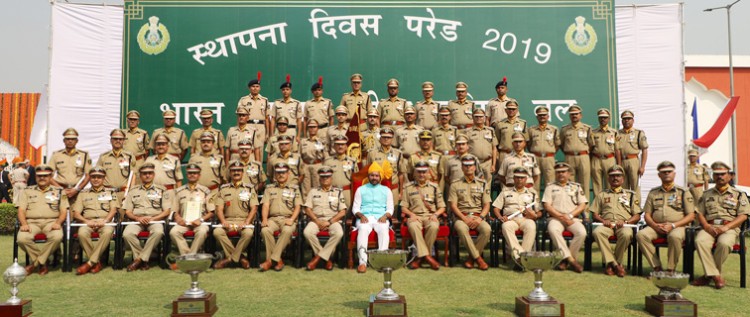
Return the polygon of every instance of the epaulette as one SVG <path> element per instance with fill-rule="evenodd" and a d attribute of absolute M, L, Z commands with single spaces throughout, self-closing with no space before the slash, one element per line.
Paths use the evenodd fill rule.
<path fill-rule="evenodd" d="M 623 191 L 628 193 L 635 194 L 636 192 L 632 190 L 628 189 L 624 189 L 623 187 Z"/>
<path fill-rule="evenodd" d="M 167 190 L 166 187 L 162 186 L 164 185 L 153 184 L 153 187 L 159 189 L 163 191 L 166 191 Z"/>
<path fill-rule="evenodd" d="M 658 190 L 663 187 L 661 186 L 655 186 L 657 187 L 652 187 L 654 188 L 650 189 L 650 193 L 652 191 Z"/>
<path fill-rule="evenodd" d="M 271 184 L 266 185 L 266 188 L 275 188 L 277 187 L 275 183 L 271 183 Z"/>
<path fill-rule="evenodd" d="M 176 193 L 186 189 L 188 188 L 188 187 L 187 183 L 186 185 L 183 185 L 175 189 L 175 191 Z"/>
<path fill-rule="evenodd" d="M 463 176 L 462 178 L 451 181 L 451 183 L 455 183 L 460 182 L 464 180 Z"/>
<path fill-rule="evenodd" d="M 220 187 L 220 189 L 227 188 L 233 185 L 229 183 L 225 183 L 227 184 L 222 184 Z"/>

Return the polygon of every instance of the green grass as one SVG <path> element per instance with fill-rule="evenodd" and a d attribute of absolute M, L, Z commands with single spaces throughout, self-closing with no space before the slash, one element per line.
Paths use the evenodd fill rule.
<path fill-rule="evenodd" d="M 219 312 L 215 316 L 363 316 L 369 295 L 382 289 L 383 274 L 370 270 L 365 274 L 358 274 L 352 270 L 335 269 L 330 272 L 323 270 L 310 272 L 288 266 L 284 271 L 260 273 L 256 270 L 228 269 L 200 274 L 201 287 L 218 295 Z M 171 311 L 171 302 L 189 287 L 189 276 L 157 268 L 129 273 L 106 268 L 96 275 L 77 276 L 73 273 L 63 273 L 56 269 L 46 276 L 32 275 L 20 286 L 22 298 L 33 300 L 34 316 L 167 316 Z M 405 269 L 396 271 L 393 276 L 395 290 L 406 297 L 410 316 L 513 316 L 514 297 L 526 295 L 533 288 L 533 273 L 513 273 L 506 265 L 484 272 L 459 268 L 442 268 L 436 272 L 426 269 L 412 271 Z M 593 271 L 581 274 L 553 271 L 544 273 L 544 289 L 566 305 L 567 316 L 648 316 L 644 310 L 644 296 L 656 294 L 657 290 L 646 278 L 627 276 L 623 279 L 602 275 L 601 258 L 595 247 Z M 688 287 L 682 294 L 699 304 L 699 316 L 744 316 L 749 290 L 739 288 L 739 263 L 737 255 L 732 254 L 725 266 L 726 288 L 721 290 L 705 287 Z M 0 269 L 7 267 L 12 254 L 12 236 L 0 236 Z M 696 271 L 699 275 L 702 271 L 696 256 Z M 1 300 L 9 296 L 4 287 Z"/>

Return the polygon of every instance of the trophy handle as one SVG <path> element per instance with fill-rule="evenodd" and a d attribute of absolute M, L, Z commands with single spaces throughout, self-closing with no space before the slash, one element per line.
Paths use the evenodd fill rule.
<path fill-rule="evenodd" d="M 407 262 L 403 265 L 406 266 L 407 266 L 417 258 L 417 255 L 415 255 L 416 247 L 415 245 L 412 245 L 407 248 L 411 256 L 411 258 L 407 260 Z"/>

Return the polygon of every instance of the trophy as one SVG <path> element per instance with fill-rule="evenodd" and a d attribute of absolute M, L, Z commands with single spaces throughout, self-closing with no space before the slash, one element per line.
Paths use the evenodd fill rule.
<path fill-rule="evenodd" d="M 191 287 L 187 290 L 173 302 L 173 306 L 172 317 L 201 316 L 213 316 L 218 309 L 216 305 L 216 294 L 203 290 L 198 287 L 198 275 L 202 272 L 206 271 L 210 266 L 213 258 L 210 254 L 187 254 L 176 257 L 176 263 L 179 271 L 190 274 L 191 278 Z"/>
<path fill-rule="evenodd" d="M 0 312 L 3 312 L 2 316 L 28 316 L 32 314 L 32 307 L 31 300 L 23 300 L 17 296 L 19 292 L 18 285 L 24 281 L 26 276 L 26 272 L 24 268 L 18 264 L 17 259 L 15 259 L 14 263 L 3 272 L 3 281 L 7 284 L 11 285 L 11 297 L 5 302 L 0 304 Z"/>
<path fill-rule="evenodd" d="M 374 250 L 372 251 L 367 251 L 369 264 L 376 270 L 384 273 L 384 288 L 376 295 L 370 295 L 369 306 L 367 310 L 367 316 L 407 316 L 405 296 L 399 295 L 393 290 L 391 277 L 393 271 L 407 264 L 407 254 L 412 252 L 405 250 Z"/>
<path fill-rule="evenodd" d="M 684 298 L 680 292 L 683 289 L 689 284 L 689 274 L 674 272 L 652 272 L 650 276 L 653 283 L 660 290 L 658 295 L 646 296 L 645 301 L 646 310 L 653 315 L 658 316 L 697 316 L 697 305 L 691 301 Z"/>
<path fill-rule="evenodd" d="M 542 280 L 543 271 L 552 269 L 563 259 L 562 254 L 558 252 L 536 251 L 534 252 L 524 252 L 520 253 L 520 265 L 526 269 L 534 272 L 535 279 L 534 284 L 534 289 L 530 292 L 528 296 L 516 297 L 515 311 L 518 316 L 564 316 L 564 304 L 547 294 L 542 288 L 543 283 Z"/>

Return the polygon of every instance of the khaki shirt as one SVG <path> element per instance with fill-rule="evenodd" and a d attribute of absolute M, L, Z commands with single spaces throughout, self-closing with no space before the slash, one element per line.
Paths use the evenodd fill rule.
<path fill-rule="evenodd" d="M 591 127 L 583 123 L 579 122 L 575 125 L 568 124 L 562 127 L 561 132 L 561 148 L 566 154 L 571 153 L 576 154 L 582 152 L 589 152 L 589 148 L 588 137 L 591 133 Z"/>
<path fill-rule="evenodd" d="M 427 130 L 433 129 L 434 127 L 438 126 L 438 112 L 440 105 L 433 100 L 429 101 L 422 100 L 417 102 L 414 107 L 415 107 L 417 113 L 417 117 L 416 124 L 422 127 Z"/>
<path fill-rule="evenodd" d="M 282 135 L 288 135 L 292 137 L 291 145 L 291 149 L 290 151 L 295 153 L 299 150 L 299 146 L 295 136 L 293 130 L 289 129 L 283 133 L 277 131 L 267 140 L 266 149 L 267 155 L 271 155 L 279 152 L 278 138 Z"/>
<path fill-rule="evenodd" d="M 615 151 L 619 151 L 620 147 L 616 140 L 618 139 L 618 135 L 617 131 L 608 127 L 603 128 L 598 126 L 597 128 L 593 129 L 589 135 L 588 143 L 590 144 L 592 154 L 601 158 L 603 156 L 613 155 Z"/>
<path fill-rule="evenodd" d="M 169 140 L 168 152 L 166 153 L 180 156 L 183 151 L 187 149 L 189 145 L 188 140 L 185 133 L 181 128 L 171 127 L 168 131 L 164 128 L 159 128 L 155 130 L 152 134 L 153 137 L 163 134 L 167 136 Z M 154 149 L 154 139 L 151 139 L 149 146 L 150 149 Z"/>
<path fill-rule="evenodd" d="M 215 212 L 215 206 L 213 201 L 213 197 L 210 190 L 205 186 L 198 184 L 193 188 L 191 189 L 189 184 L 181 186 L 175 190 L 175 196 L 173 200 L 173 205 L 171 211 L 178 213 L 184 218 L 187 216 L 185 213 L 189 202 L 198 202 L 200 207 L 200 216 L 204 216 L 209 212 Z M 191 221 L 195 219 L 187 219 Z"/>
<path fill-rule="evenodd" d="M 487 108 L 488 109 L 487 114 L 490 120 L 490 125 L 493 126 L 503 120 L 507 118 L 507 113 L 505 112 L 507 101 L 516 100 L 505 95 L 502 100 L 500 98 L 496 97 L 488 101 Z"/>
<path fill-rule="evenodd" d="M 546 124 L 544 128 L 543 128 L 538 125 L 529 128 L 528 133 L 528 143 L 527 145 L 530 151 L 536 155 L 544 156 L 548 153 L 556 153 L 561 143 L 560 134 L 557 127 L 552 125 Z"/>
<path fill-rule="evenodd" d="M 102 168 L 107 172 L 104 180 L 104 186 L 119 189 L 127 186 L 129 177 L 131 172 L 136 173 L 135 167 L 136 161 L 132 153 L 122 150 L 121 150 L 118 156 L 112 151 L 105 152 L 99 156 L 96 166 Z M 137 176 L 133 175 L 134 179 Z"/>
<path fill-rule="evenodd" d="M 407 160 L 403 158 L 402 152 L 392 146 L 389 151 L 385 151 L 382 146 L 378 146 L 370 151 L 368 154 L 367 159 L 365 166 L 376 162 L 382 166 L 383 161 L 387 159 L 393 169 L 392 184 L 394 185 L 399 183 L 398 174 L 405 173 L 407 172 Z"/>
<path fill-rule="evenodd" d="M 623 129 L 618 130 L 619 144 L 622 156 L 629 155 L 639 154 L 641 150 L 649 148 L 646 137 L 645 132 L 641 130 L 633 128 L 629 131 L 626 131 Z"/>
<path fill-rule="evenodd" d="M 313 99 L 309 100 L 305 103 L 303 118 L 305 118 L 305 122 L 309 122 L 311 120 L 316 120 L 319 126 L 326 126 L 330 123 L 330 118 L 334 118 L 335 114 L 333 105 L 331 100 L 326 98 L 322 98 L 318 100 Z"/>
<path fill-rule="evenodd" d="M 418 216 L 421 216 L 433 214 L 439 209 L 446 207 L 442 192 L 435 183 L 427 182 L 421 185 L 417 182 L 410 182 L 405 186 L 400 205 L 403 208 L 408 208 L 413 213 Z"/>
<path fill-rule="evenodd" d="M 12 170 L 9 174 L 9 180 L 13 183 L 19 182 L 23 183 L 27 183 L 29 177 L 29 173 L 26 169 L 21 167 L 17 167 Z"/>
<path fill-rule="evenodd" d="M 415 166 L 418 162 L 423 161 L 428 164 L 430 169 L 428 173 L 429 179 L 433 182 L 437 183 L 439 180 L 439 176 L 442 172 L 444 168 L 441 164 L 443 163 L 442 156 L 439 152 L 434 151 L 424 152 L 420 151 L 411 155 L 408 160 L 407 169 L 407 174 L 410 180 L 414 180 L 417 178 L 414 176 Z"/>
<path fill-rule="evenodd" d="M 485 126 L 481 128 L 475 126 L 464 131 L 468 138 L 468 142 L 470 149 L 470 153 L 474 155 L 479 159 L 480 163 L 492 159 L 493 150 L 498 146 L 498 141 L 492 128 Z"/>
<path fill-rule="evenodd" d="M 740 215 L 750 215 L 750 207 L 748 204 L 748 196 L 733 187 L 729 186 L 723 194 L 715 187 L 705 191 L 697 206 L 697 211 L 704 216 L 710 224 L 716 219 L 721 219 L 727 221 L 731 221 Z"/>
<path fill-rule="evenodd" d="M 346 136 L 347 132 L 349 131 L 350 123 L 343 123 L 343 126 L 336 125 L 326 128 L 325 135 L 327 140 L 326 143 L 329 148 L 329 153 L 333 155 L 335 153 L 334 146 L 334 138 L 337 136 L 342 135 Z"/>
<path fill-rule="evenodd" d="M 570 213 L 579 205 L 588 203 L 588 198 L 584 193 L 581 185 L 577 183 L 568 181 L 565 186 L 556 181 L 555 182 L 547 184 L 543 195 L 542 202 L 551 204 L 559 213 L 566 214 Z"/>
<path fill-rule="evenodd" d="M 455 126 L 449 125 L 447 126 L 436 126 L 432 128 L 433 140 L 433 146 L 435 150 L 445 155 L 446 155 L 455 150 L 455 140 L 457 136 L 457 129 Z"/>
<path fill-rule="evenodd" d="M 411 155 L 416 152 L 420 151 L 419 140 L 419 133 L 424 130 L 421 126 L 413 125 L 411 126 L 402 126 L 396 129 L 392 146 L 398 148 L 405 154 Z"/>
<path fill-rule="evenodd" d="M 676 185 L 667 192 L 662 186 L 654 187 L 648 194 L 643 211 L 651 216 L 654 221 L 658 223 L 676 222 L 680 220 L 684 217 L 694 212 L 694 200 L 691 193 L 685 188 Z"/>
<path fill-rule="evenodd" d="M 170 155 L 164 155 L 164 157 L 159 160 L 158 155 L 152 155 L 147 158 L 145 162 L 154 164 L 155 167 L 154 172 L 154 184 L 165 186 L 166 185 L 175 185 L 179 186 L 178 181 L 182 181 L 183 176 L 179 159 Z"/>
<path fill-rule="evenodd" d="M 282 186 L 276 183 L 272 183 L 266 189 L 261 204 L 269 204 L 269 217 L 283 216 L 284 217 L 291 217 L 294 211 L 295 206 L 301 205 L 302 197 L 298 186 L 287 183 Z"/>
<path fill-rule="evenodd" d="M 539 196 L 533 188 L 523 188 L 520 192 L 513 187 L 505 187 L 492 203 L 492 207 L 500 209 L 503 216 L 509 216 L 516 212 L 524 210 L 528 206 L 533 203 L 535 204 L 529 208 L 532 210 L 540 210 L 539 201 Z"/>
<path fill-rule="evenodd" d="M 257 135 L 258 130 L 248 124 L 243 127 L 235 126 L 229 128 L 226 138 L 226 142 L 221 143 L 226 145 L 230 153 L 239 153 L 239 147 L 238 143 L 242 140 L 249 139 L 254 148 L 262 148 L 262 136 Z"/>
<path fill-rule="evenodd" d="M 328 191 L 320 187 L 311 190 L 308 194 L 302 206 L 307 208 L 311 208 L 313 213 L 321 220 L 328 221 L 333 217 L 341 210 L 346 210 L 347 208 L 343 195 L 343 190 L 332 186 Z"/>
<path fill-rule="evenodd" d="M 393 125 L 393 121 L 405 122 L 404 112 L 407 102 L 404 98 L 394 97 L 395 98 L 384 99 L 380 99 L 377 110 L 380 115 L 381 125 Z"/>
<path fill-rule="evenodd" d="M 360 144 L 362 152 L 365 155 L 379 144 L 380 137 L 380 133 L 378 127 L 374 127 L 373 129 L 360 130 Z M 333 143 L 329 145 L 333 148 Z M 330 151 L 333 153 L 333 149 Z"/>
<path fill-rule="evenodd" d="M 263 184 L 266 182 L 267 178 L 263 168 L 262 164 L 256 161 L 252 160 L 247 161 L 247 162 L 240 160 L 244 164 L 245 168 L 243 175 L 242 182 L 246 184 L 250 184 L 254 189 L 259 184 Z M 228 171 L 226 175 L 229 175 Z"/>
<path fill-rule="evenodd" d="M 515 117 L 511 120 L 506 118 L 495 124 L 495 128 L 497 132 L 499 140 L 498 139 L 499 149 L 505 152 L 512 151 L 513 147 L 512 142 L 512 135 L 515 133 L 523 133 L 524 139 L 528 139 L 527 123 L 525 120 Z"/>
<path fill-rule="evenodd" d="M 55 171 L 54 178 L 60 185 L 64 187 L 66 186 L 71 187 L 76 185 L 92 166 L 91 158 L 87 152 L 75 149 L 69 154 L 64 148 L 53 153 L 49 161 L 51 168 Z"/>
<path fill-rule="evenodd" d="M 640 206 L 639 195 L 633 191 L 622 188 L 620 192 L 616 192 L 612 189 L 608 188 L 599 193 L 595 198 L 589 209 L 595 214 L 599 215 L 606 220 L 611 221 L 625 221 L 629 219 L 634 215 L 640 214 L 641 210 Z"/>
<path fill-rule="evenodd" d="M 300 102 L 294 98 L 290 98 L 287 102 L 282 99 L 275 100 L 273 106 L 271 107 L 269 115 L 275 120 L 279 118 L 284 117 L 288 119 L 289 123 L 288 122 L 289 128 L 296 128 L 298 115 L 301 115 L 300 108 Z"/>
<path fill-rule="evenodd" d="M 469 100 L 465 100 L 461 102 L 457 100 L 451 100 L 448 104 L 448 108 L 451 112 L 451 117 L 450 124 L 459 128 L 463 128 L 464 126 L 473 124 L 473 111 L 475 107 L 474 102 Z"/>
<path fill-rule="evenodd" d="M 21 194 L 17 203 L 18 209 L 25 209 L 25 214 L 27 219 L 53 219 L 59 217 L 61 212 L 65 212 L 70 207 L 68 199 L 62 192 L 62 188 L 53 186 L 49 186 L 42 190 L 36 185 L 25 188 Z"/>
<path fill-rule="evenodd" d="M 235 184 L 225 184 L 220 187 L 219 191 L 214 197 L 214 205 L 216 206 L 223 205 L 223 215 L 225 219 L 238 219 L 245 220 L 250 213 L 251 207 L 259 205 L 257 194 L 252 186 L 245 183 Z"/>
<path fill-rule="evenodd" d="M 687 183 L 690 185 L 705 184 L 705 182 L 711 180 L 709 175 L 708 170 L 705 166 L 698 164 L 689 164 L 686 168 L 688 172 Z"/>
<path fill-rule="evenodd" d="M 322 163 L 327 156 L 327 139 L 320 139 L 316 137 L 314 141 L 309 138 L 304 138 L 300 141 L 299 148 L 299 153 L 303 160 L 307 164 L 315 164 Z"/>
<path fill-rule="evenodd" d="M 454 155 L 444 156 L 442 157 L 443 175 L 443 183 L 449 185 L 458 180 L 464 177 L 462 169 L 462 163 L 458 154 Z"/>
<path fill-rule="evenodd" d="M 333 171 L 332 180 L 332 185 L 346 190 L 350 189 L 352 181 L 352 175 L 358 171 L 358 165 L 356 161 L 350 157 L 345 155 L 339 156 L 335 156 L 329 157 L 324 161 L 324 165 L 331 167 Z"/>
<path fill-rule="evenodd" d="M 483 204 L 491 202 L 489 186 L 486 185 L 484 180 L 477 178 L 470 182 L 465 177 L 451 183 L 448 197 L 448 201 L 452 203 L 457 203 L 459 211 L 465 214 L 475 213 L 478 214 L 482 212 Z"/>
<path fill-rule="evenodd" d="M 130 190 L 124 201 L 122 209 L 127 210 L 131 210 L 134 215 L 139 216 L 155 216 L 161 213 L 165 210 L 171 210 L 173 198 L 171 192 L 164 187 L 157 184 L 153 184 L 148 188 L 144 185 L 138 185 Z"/>
<path fill-rule="evenodd" d="M 264 97 L 259 94 L 255 96 L 249 95 L 241 97 L 238 103 L 238 108 L 242 107 L 249 111 L 249 119 L 254 120 L 266 120 L 268 105 L 268 98 Z"/>
<path fill-rule="evenodd" d="M 222 131 L 211 127 L 209 129 L 205 129 L 202 127 L 197 129 L 193 130 L 189 141 L 189 145 L 193 150 L 196 154 L 201 151 L 200 140 L 202 133 L 207 132 L 211 132 L 214 137 L 214 145 L 215 153 L 219 153 L 219 150 L 225 148 L 225 139 L 224 135 Z"/>
<path fill-rule="evenodd" d="M 87 188 L 79 193 L 72 207 L 72 212 L 80 212 L 83 217 L 87 219 L 106 219 L 109 213 L 112 208 L 120 208 L 116 194 L 111 190 L 110 190 L 103 187 L 98 190 L 91 188 Z"/>
<path fill-rule="evenodd" d="M 274 180 L 274 167 L 276 163 L 285 162 L 289 167 L 289 176 L 288 183 L 291 184 L 299 185 L 300 183 L 299 179 L 301 175 L 301 171 L 305 168 L 305 164 L 302 160 L 299 154 L 290 152 L 285 155 L 279 152 L 268 156 L 267 161 L 268 162 L 267 169 L 267 175 L 269 179 Z"/>
<path fill-rule="evenodd" d="M 356 93 L 352 92 L 344 93 L 339 104 L 347 107 L 348 111 L 348 119 L 351 120 L 356 112 L 359 111 L 359 120 L 362 121 L 366 119 L 366 115 L 369 110 L 372 109 L 372 104 L 369 95 L 361 91 Z"/>
<path fill-rule="evenodd" d="M 534 176 L 539 176 L 541 173 L 536 156 L 525 152 L 520 153 L 513 152 L 513 153 L 506 155 L 501 164 L 499 175 L 505 177 L 506 185 L 511 186 L 514 184 L 513 177 L 513 170 L 518 167 L 522 167 L 527 171 L 528 175 L 526 183 L 529 184 L 534 184 Z"/>
<path fill-rule="evenodd" d="M 140 156 L 144 156 L 142 159 L 146 157 L 150 148 L 150 141 L 148 133 L 144 129 L 136 128 L 132 130 L 128 129 L 125 130 L 125 140 L 123 146 L 123 150 L 133 153 L 136 157 Z"/>
<path fill-rule="evenodd" d="M 227 167 L 223 157 L 221 155 L 217 154 L 204 155 L 203 153 L 197 153 L 190 156 L 189 164 L 195 163 L 201 167 L 200 176 L 198 183 L 199 184 L 206 187 L 211 188 L 211 190 L 217 189 L 224 181 L 228 179 L 226 173 Z"/>

